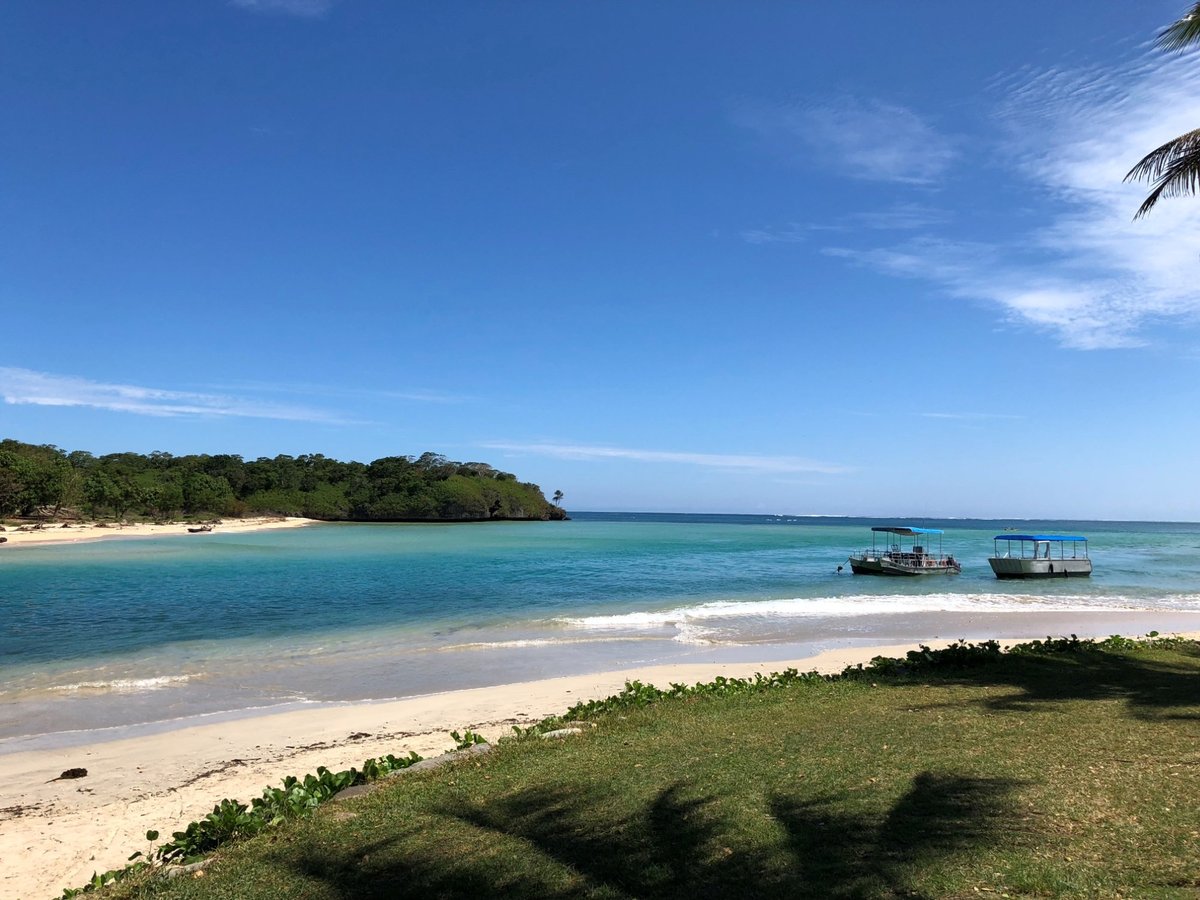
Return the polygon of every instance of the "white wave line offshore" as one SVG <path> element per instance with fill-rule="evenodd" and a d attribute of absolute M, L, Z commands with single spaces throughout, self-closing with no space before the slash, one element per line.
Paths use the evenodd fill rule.
<path fill-rule="evenodd" d="M 922 595 L 861 595 L 838 597 L 797 598 L 757 601 L 718 601 L 658 611 L 649 610 L 615 614 L 556 618 L 556 624 L 585 629 L 642 629 L 726 619 L 753 618 L 833 618 L 937 612 L 1002 612 L 1029 611 L 1062 612 L 1130 611 L 1163 609 L 1200 611 L 1200 594 L 1176 595 L 1152 601 L 1141 598 L 1121 596 L 1098 597 L 1083 595 L 1050 596 L 1013 594 L 963 594 L 937 593 Z"/>
<path fill-rule="evenodd" d="M 569 645 L 635 641 L 647 639 L 634 636 L 630 637 L 616 637 L 554 638 L 522 639 L 468 642 L 435 648 L 439 652 L 455 652 L 465 650 L 514 649 L 564 646 Z"/>

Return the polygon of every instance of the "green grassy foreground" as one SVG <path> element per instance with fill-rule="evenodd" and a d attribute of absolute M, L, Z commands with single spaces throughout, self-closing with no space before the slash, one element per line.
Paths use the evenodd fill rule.
<path fill-rule="evenodd" d="M 589 712 L 590 730 L 562 740 L 505 740 L 490 755 L 383 783 L 365 796 L 321 806 L 313 815 L 224 848 L 201 875 L 168 880 L 140 875 L 105 890 L 105 896 L 205 898 L 584 897 L 1200 897 L 1200 644 L 1182 641 L 1132 642 L 1116 638 L 1100 646 L 1067 642 L 1018 654 L 962 652 L 887 665 L 862 676 L 652 702 L 637 690 Z"/>

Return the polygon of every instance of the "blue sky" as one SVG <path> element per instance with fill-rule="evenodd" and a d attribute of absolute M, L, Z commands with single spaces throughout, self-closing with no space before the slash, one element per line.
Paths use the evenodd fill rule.
<path fill-rule="evenodd" d="M 490 462 L 565 495 L 568 509 L 1200 520 L 1200 492 L 1192 484 L 1200 437 L 1200 198 L 1164 201 L 1146 220 L 1131 221 L 1146 188 L 1121 179 L 1146 151 L 1200 125 L 1200 60 L 1156 52 L 1148 44 L 1186 2 L 865 3 L 554 2 L 381 3 L 364 0 L 127 0 L 113 4 L 16 0 L 0 8 L 0 223 L 0 436 L 97 452 L 308 453 L 358 460 L 427 451 Z"/>

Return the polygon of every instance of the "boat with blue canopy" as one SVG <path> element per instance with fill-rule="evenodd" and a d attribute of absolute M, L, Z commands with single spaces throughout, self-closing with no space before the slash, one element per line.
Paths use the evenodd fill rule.
<path fill-rule="evenodd" d="M 1005 534 L 994 536 L 995 551 L 989 562 L 996 576 L 1001 579 L 1070 577 L 1089 576 L 1092 571 L 1092 562 L 1088 554 L 1087 537 L 1075 535 Z"/>
<path fill-rule="evenodd" d="M 938 574 L 959 574 L 962 566 L 951 556 L 942 553 L 942 530 L 904 526 L 873 526 L 872 531 L 872 545 L 870 549 L 850 556 L 849 560 L 853 574 L 910 576 Z M 926 547 L 935 536 L 939 547 L 933 553 Z M 877 545 L 879 536 L 885 536 L 882 548 Z"/>

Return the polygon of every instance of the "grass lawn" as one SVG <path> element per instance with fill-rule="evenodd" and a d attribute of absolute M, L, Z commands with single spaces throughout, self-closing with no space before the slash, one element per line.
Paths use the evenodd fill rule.
<path fill-rule="evenodd" d="M 126 879 L 105 896 L 203 898 L 594 897 L 598 898 L 733 897 L 1200 897 L 1200 644 L 1175 641 L 1145 646 L 1000 656 L 966 665 L 906 666 L 901 670 L 724 696 L 698 696 L 600 712 L 582 735 L 556 740 L 529 738 L 501 742 L 490 755 L 387 781 L 363 796 L 323 805 L 312 815 L 222 850 L 200 877 Z"/>

